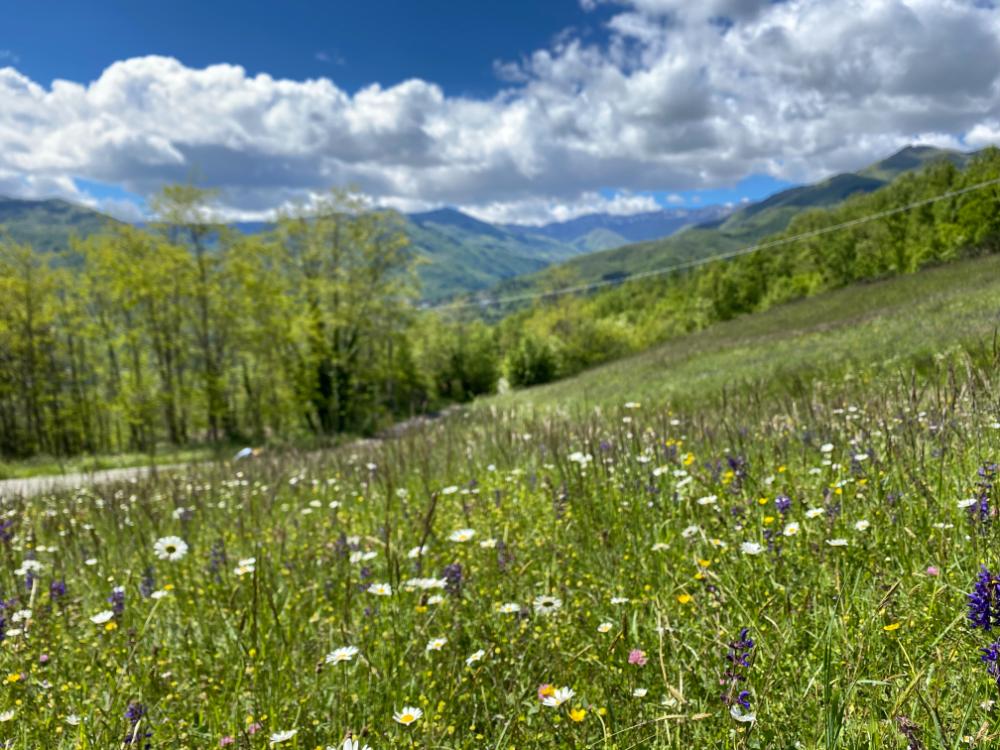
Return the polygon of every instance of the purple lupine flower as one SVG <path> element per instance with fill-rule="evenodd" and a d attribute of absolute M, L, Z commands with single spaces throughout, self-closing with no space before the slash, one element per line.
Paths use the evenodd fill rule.
<path fill-rule="evenodd" d="M 116 616 L 120 616 L 124 613 L 125 605 L 125 592 L 123 587 L 117 585 L 113 590 L 111 595 L 107 598 L 107 602 L 109 602 L 112 610 Z"/>
<path fill-rule="evenodd" d="M 152 566 L 148 566 L 145 570 L 139 586 L 140 593 L 143 598 L 149 598 L 156 589 L 154 570 Z"/>
<path fill-rule="evenodd" d="M 441 574 L 442 578 L 446 579 L 446 590 L 449 594 L 457 596 L 461 593 L 461 588 L 463 580 L 463 572 L 460 563 L 453 563 L 444 567 Z"/>
<path fill-rule="evenodd" d="M 987 672 L 996 682 L 1000 687 L 1000 639 L 987 646 L 980 649 L 981 653 L 981 661 L 987 665 Z"/>
<path fill-rule="evenodd" d="M 985 464 L 977 470 L 978 476 L 976 502 L 968 508 L 971 522 L 979 525 L 980 531 L 985 534 L 988 530 L 992 514 L 990 500 L 994 485 L 993 481 L 998 469 L 998 464 Z"/>
<path fill-rule="evenodd" d="M 334 544 L 334 553 L 340 557 L 345 557 L 348 555 L 349 549 L 347 542 L 346 534 L 342 532 L 335 541 Z"/>
<path fill-rule="evenodd" d="M 14 519 L 4 519 L 0 521 L 0 542 L 6 544 L 12 541 L 14 534 L 13 528 L 15 524 Z"/>
<path fill-rule="evenodd" d="M 714 461 L 705 461 L 702 466 L 710 475 L 712 483 L 717 483 L 720 481 L 722 472 L 722 463 L 719 459 Z"/>
<path fill-rule="evenodd" d="M 968 618 L 973 628 L 982 628 L 986 633 L 996 626 L 1000 626 L 1000 580 L 990 570 L 983 566 L 976 580 L 973 590 L 968 596 Z"/>
<path fill-rule="evenodd" d="M 767 544 L 767 549 L 769 554 L 780 555 L 782 550 L 781 546 L 775 542 L 780 538 L 777 532 L 771 529 L 765 529 L 763 532 L 763 537 Z"/>
<path fill-rule="evenodd" d="M 749 628 L 743 627 L 740 631 L 737 639 L 728 644 L 728 649 L 725 659 L 729 663 L 719 683 L 726 687 L 721 700 L 728 706 L 738 705 L 748 712 L 751 708 L 750 695 L 749 691 L 740 685 L 747 680 L 747 674 L 752 664 L 756 643 L 749 635 Z"/>
<path fill-rule="evenodd" d="M 783 516 L 787 514 L 791 507 L 792 503 L 791 499 L 787 495 L 781 494 L 775 500 L 775 505 L 778 512 Z"/>
<path fill-rule="evenodd" d="M 50 600 L 55 601 L 66 595 L 67 588 L 64 580 L 53 580 L 50 585 L 49 592 Z"/>
<path fill-rule="evenodd" d="M 134 727 L 145 714 L 146 710 L 142 703 L 138 702 L 130 702 L 125 713 L 125 717 L 130 723 Z"/>
<path fill-rule="evenodd" d="M 736 494 L 742 489 L 744 479 L 748 476 L 748 462 L 743 456 L 727 456 L 727 461 L 730 469 L 733 473 L 733 480 L 730 486 L 730 491 Z"/>
<path fill-rule="evenodd" d="M 143 750 L 148 750 L 151 746 L 149 739 L 152 735 L 151 731 L 140 732 L 138 728 L 139 723 L 146 713 L 146 710 L 142 703 L 134 701 L 130 702 L 125 712 L 125 718 L 129 723 L 123 742 L 124 745 L 142 745 Z"/>

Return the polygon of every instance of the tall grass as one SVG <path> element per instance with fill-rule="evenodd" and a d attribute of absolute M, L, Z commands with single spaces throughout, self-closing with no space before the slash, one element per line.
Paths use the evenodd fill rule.
<path fill-rule="evenodd" d="M 209 464 L 175 475 L 42 497 L 4 500 L 2 677 L 0 737 L 16 748 L 98 748 L 140 746 L 180 748 L 265 747 L 284 730 L 297 730 L 283 747 L 338 746 L 350 730 L 374 748 L 908 747 L 898 721 L 905 718 L 924 747 L 957 747 L 979 733 L 978 747 L 993 747 L 997 687 L 978 662 L 977 642 L 964 623 L 965 594 L 982 563 L 996 564 L 995 525 L 974 522 L 957 503 L 975 491 L 979 468 L 1000 454 L 996 364 L 957 355 L 929 363 L 919 377 L 853 378 L 814 384 L 795 398 L 765 399 L 753 389 L 732 391 L 723 405 L 690 412 L 634 405 L 573 416 L 485 407 L 381 443 L 362 444 L 328 455 L 286 453 L 238 465 Z M 744 681 L 755 722 L 737 721 L 724 701 L 727 646 L 745 626 L 757 645 Z M 153 544 L 167 535 L 181 537 L 190 549 L 176 561 L 158 559 Z M 574 697 L 554 708 L 539 699 L 541 685 L 572 688 Z M 328 665 L 324 657 L 343 645 L 360 649 L 351 661 Z M 407 727 L 392 719 L 405 705 L 421 708 L 424 716 Z M 535 611 L 544 595 L 562 600 L 551 612 Z M 405 582 L 416 577 L 440 580 L 425 591 Z M 449 540 L 460 529 L 474 529 L 471 541 Z M 372 594 L 376 582 L 392 586 L 390 597 Z M 520 612 L 503 615 L 502 604 L 518 604 Z"/>

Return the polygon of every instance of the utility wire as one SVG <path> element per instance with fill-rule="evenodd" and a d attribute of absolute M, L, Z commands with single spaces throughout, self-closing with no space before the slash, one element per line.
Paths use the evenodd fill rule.
<path fill-rule="evenodd" d="M 745 255 L 830 233 L 909 211 L 917 208 L 995 185 L 1000 185 L 1000 177 L 905 205 L 819 229 L 807 231 L 793 236 L 747 246 L 731 251 L 703 258 L 678 263 L 645 272 L 639 272 L 621 277 L 543 292 L 537 292 L 490 299 L 472 300 L 443 304 L 422 308 L 422 311 L 433 311 L 493 306 L 589 291 L 609 286 L 615 286 L 631 281 L 663 275 Z"/>

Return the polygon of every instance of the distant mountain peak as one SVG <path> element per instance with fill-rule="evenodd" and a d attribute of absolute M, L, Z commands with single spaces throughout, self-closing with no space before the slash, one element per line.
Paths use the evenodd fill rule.
<path fill-rule="evenodd" d="M 662 209 L 631 214 L 591 213 L 563 221 L 537 226 L 510 224 L 503 226 L 509 231 L 521 234 L 534 234 L 548 237 L 561 242 L 568 242 L 594 249 L 606 249 L 630 243 L 665 238 L 685 228 L 721 219 L 733 212 L 733 208 L 718 205 L 696 208 L 667 207 Z M 597 238 L 604 238 L 603 243 Z"/>
<path fill-rule="evenodd" d="M 918 169 L 929 163 L 938 160 L 947 160 L 958 166 L 962 166 L 970 156 L 961 152 L 923 144 L 909 144 L 888 157 L 858 172 L 859 175 L 890 181 L 902 173 Z"/>

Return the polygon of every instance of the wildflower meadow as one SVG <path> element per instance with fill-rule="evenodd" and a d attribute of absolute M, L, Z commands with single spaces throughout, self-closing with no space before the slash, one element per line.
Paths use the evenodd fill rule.
<path fill-rule="evenodd" d="M 952 357 L 915 374 L 814 384 L 794 398 L 762 397 L 751 387 L 685 410 L 627 400 L 610 409 L 504 409 L 487 402 L 397 436 L 324 453 L 264 453 L 127 482 L 3 500 L 0 740 L 6 748 L 505 748 L 996 748 L 1000 686 L 1000 558 L 997 554 L 1000 436 L 996 362 Z"/>

